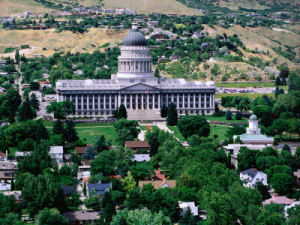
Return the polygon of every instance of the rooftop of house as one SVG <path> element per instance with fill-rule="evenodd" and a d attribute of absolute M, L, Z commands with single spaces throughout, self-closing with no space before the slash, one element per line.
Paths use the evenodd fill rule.
<path fill-rule="evenodd" d="M 161 171 L 160 170 L 156 170 L 155 173 L 155 175 L 152 175 L 150 176 L 151 180 L 154 179 L 165 180 L 165 175 L 161 173 Z"/>
<path fill-rule="evenodd" d="M 81 146 L 79 147 L 75 147 L 75 153 L 78 154 L 84 154 L 85 151 L 88 146 L 82 146 L 84 147 Z"/>
<path fill-rule="evenodd" d="M 139 180 L 138 185 L 141 189 L 144 185 L 151 184 L 153 185 L 154 189 L 165 188 L 165 187 L 174 188 L 176 187 L 176 180 L 166 180 L 158 181 L 155 180 L 151 181 L 140 181 Z"/>
<path fill-rule="evenodd" d="M 300 177 L 300 169 L 297 170 L 297 171 L 293 173 L 295 177 L 299 179 Z"/>
<path fill-rule="evenodd" d="M 150 155 L 148 154 L 134 154 L 134 158 L 131 160 L 134 161 L 139 162 L 143 162 L 150 161 Z"/>
<path fill-rule="evenodd" d="M 70 195 L 74 193 L 75 192 L 76 192 L 75 186 L 71 185 L 62 185 L 63 190 L 65 195 Z"/>
<path fill-rule="evenodd" d="M 107 190 L 108 189 L 112 187 L 112 184 L 110 183 L 100 183 L 102 182 L 94 184 L 89 184 L 88 182 L 87 186 L 89 194 L 92 190 L 93 190 L 97 192 L 98 194 L 103 195 L 104 195 Z"/>
<path fill-rule="evenodd" d="M 69 211 L 71 212 L 66 212 L 63 214 L 68 220 L 72 222 L 75 221 L 84 221 L 97 220 L 99 217 L 97 212 L 93 212 L 77 211 Z"/>
<path fill-rule="evenodd" d="M 9 161 L 0 161 L 0 170 L 4 171 L 5 170 L 16 170 L 18 169 L 17 165 Z"/>
<path fill-rule="evenodd" d="M 0 151 L 0 157 L 6 157 L 6 153 L 4 153 Z"/>
<path fill-rule="evenodd" d="M 50 152 L 48 153 L 53 154 L 63 154 L 63 146 L 51 146 L 50 148 Z"/>
<path fill-rule="evenodd" d="M 183 214 L 180 215 L 184 215 L 184 214 L 188 209 L 189 208 L 191 212 L 194 216 L 198 216 L 198 208 L 199 207 L 195 206 L 195 202 L 183 202 L 179 201 L 178 204 L 179 204 L 179 208 L 183 210 Z"/>
<path fill-rule="evenodd" d="M 126 141 L 125 144 L 126 147 L 133 148 L 148 148 L 150 147 L 148 141 Z"/>
<path fill-rule="evenodd" d="M 254 168 L 250 168 L 241 172 L 242 175 L 247 175 L 253 178 L 255 177 L 257 173 L 261 173 L 265 174 L 263 172 L 257 171 L 258 170 Z"/>
<path fill-rule="evenodd" d="M 284 205 L 289 205 L 293 203 L 294 201 L 294 199 L 290 199 L 285 196 L 280 196 L 274 195 L 272 198 L 268 199 L 263 202 L 263 205 L 267 205 L 272 203 Z"/>

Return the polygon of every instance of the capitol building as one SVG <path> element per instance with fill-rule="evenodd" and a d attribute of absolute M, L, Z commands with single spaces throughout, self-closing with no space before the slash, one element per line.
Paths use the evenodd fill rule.
<path fill-rule="evenodd" d="M 56 82 L 57 96 L 57 101 L 73 101 L 75 108 L 75 116 L 107 117 L 112 116 L 114 111 L 122 104 L 126 107 L 128 115 L 128 119 L 145 120 L 161 120 L 160 113 L 162 107 L 166 107 L 171 103 L 175 104 L 179 115 L 203 114 L 208 115 L 213 114 L 215 110 L 215 84 L 211 81 L 204 82 L 196 81 L 188 81 L 184 79 L 177 79 L 159 78 L 155 77 L 153 73 L 152 60 L 146 39 L 143 35 L 135 29 L 132 29 L 123 40 L 123 44 L 120 48 L 122 53 L 118 58 L 118 73 L 111 76 L 111 79 L 105 79 L 67 80 L 59 80 Z"/>

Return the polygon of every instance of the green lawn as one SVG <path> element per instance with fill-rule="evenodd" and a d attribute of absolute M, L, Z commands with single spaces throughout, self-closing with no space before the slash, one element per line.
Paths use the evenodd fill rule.
<path fill-rule="evenodd" d="M 216 140 L 224 140 L 225 138 L 225 133 L 228 128 L 227 126 L 217 125 L 216 124 L 214 128 L 212 127 L 214 126 L 210 125 L 210 133 L 209 137 L 212 138 L 214 134 L 218 136 Z M 177 126 L 168 126 L 168 128 L 172 131 L 174 131 L 174 135 L 181 141 L 184 141 L 185 139 L 181 134 Z"/>
<path fill-rule="evenodd" d="M 262 93 L 216 93 L 216 98 L 219 99 L 223 97 L 230 96 L 240 96 L 252 98 L 254 99 L 255 98 L 260 97 L 264 95 L 268 95 L 270 97 L 274 97 L 274 94 L 272 93 L 266 93 L 268 94 Z"/>
<path fill-rule="evenodd" d="M 113 125 L 113 123 L 81 123 L 75 125 L 77 131 L 80 138 L 80 139 L 84 140 L 85 139 L 87 143 L 91 144 L 95 138 L 97 136 L 101 135 L 105 135 L 105 138 L 108 139 L 112 140 L 112 144 L 115 145 L 116 143 L 116 137 L 117 137 L 115 129 Z M 51 131 L 54 124 L 53 122 L 44 121 L 44 124 L 46 128 L 50 131 Z"/>
<path fill-rule="evenodd" d="M 225 122 L 234 123 L 246 122 L 249 121 L 245 118 L 243 116 L 241 120 L 236 120 L 234 119 L 235 117 L 234 113 L 232 116 L 233 119 L 231 120 L 226 120 L 226 117 L 224 116 L 220 117 L 212 116 L 208 116 L 204 117 L 208 120 L 213 121 Z"/>

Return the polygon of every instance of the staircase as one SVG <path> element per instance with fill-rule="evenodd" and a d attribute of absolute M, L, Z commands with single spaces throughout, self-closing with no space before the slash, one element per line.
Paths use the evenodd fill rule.
<path fill-rule="evenodd" d="M 164 121 L 165 119 L 160 116 L 160 110 L 127 110 L 127 119 L 129 120 L 146 121 Z"/>

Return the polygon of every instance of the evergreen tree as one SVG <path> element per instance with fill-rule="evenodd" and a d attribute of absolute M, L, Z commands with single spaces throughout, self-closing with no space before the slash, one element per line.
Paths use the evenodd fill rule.
<path fill-rule="evenodd" d="M 60 119 L 57 119 L 55 123 L 54 124 L 52 131 L 53 134 L 62 135 L 64 135 L 65 131 L 64 133 L 64 128 L 63 124 Z"/>
<path fill-rule="evenodd" d="M 279 94 L 279 87 L 277 85 L 275 91 L 275 96 L 278 96 Z"/>
<path fill-rule="evenodd" d="M 158 68 L 156 68 L 154 74 L 155 77 L 160 78 L 160 72 Z"/>
<path fill-rule="evenodd" d="M 40 105 L 39 101 L 34 93 L 30 96 L 30 101 L 31 105 L 34 109 L 38 111 L 40 107 Z"/>
<path fill-rule="evenodd" d="M 87 193 L 86 184 L 87 183 L 84 183 L 83 189 L 83 193 L 85 197 Z"/>
<path fill-rule="evenodd" d="M 96 152 L 100 152 L 104 150 L 107 150 L 110 145 L 111 147 L 111 142 L 108 140 L 106 140 L 104 135 L 99 135 L 101 136 L 96 137 L 93 144 L 94 148 L 98 151 Z"/>
<path fill-rule="evenodd" d="M 11 88 L 7 91 L 5 96 L 2 99 L 1 97 L 0 108 L 0 113 L 1 117 L 6 117 L 10 123 L 13 123 L 15 120 L 16 113 L 18 109 L 22 102 L 21 97 L 19 94 L 20 93 L 16 90 Z"/>
<path fill-rule="evenodd" d="M 195 218 L 191 212 L 189 208 L 184 214 L 184 215 L 179 221 L 179 225 L 196 225 L 196 221 Z"/>
<path fill-rule="evenodd" d="M 95 150 L 91 147 L 89 147 L 91 146 L 87 147 L 83 155 L 83 159 L 86 160 L 93 160 L 96 154 Z"/>
<path fill-rule="evenodd" d="M 286 78 L 284 77 L 282 77 L 282 85 L 285 86 L 287 85 Z"/>
<path fill-rule="evenodd" d="M 275 84 L 276 82 L 276 86 L 280 86 L 282 83 L 279 76 L 277 76 L 276 79 Z"/>
<path fill-rule="evenodd" d="M 18 65 L 20 61 L 20 56 L 18 48 L 15 53 L 15 60 Z"/>
<path fill-rule="evenodd" d="M 227 110 L 225 116 L 226 120 L 232 120 L 232 114 L 230 110 Z"/>
<path fill-rule="evenodd" d="M 36 135 L 36 139 L 39 141 L 43 139 L 48 139 L 49 135 L 48 136 L 48 132 L 46 128 L 41 120 L 38 120 L 37 123 Z"/>
<path fill-rule="evenodd" d="M 19 108 L 17 114 L 18 120 L 22 122 L 25 121 L 32 119 L 36 117 L 36 113 L 32 107 L 30 103 L 28 96 Z"/>
<path fill-rule="evenodd" d="M 125 104 L 121 104 L 118 110 L 118 113 L 117 118 L 120 119 L 124 118 L 125 120 L 127 117 L 127 111 L 125 106 L 123 105 Z"/>
<path fill-rule="evenodd" d="M 175 104 L 173 103 L 171 103 L 168 108 L 167 117 L 167 124 L 170 126 L 176 126 L 178 121 L 178 116 Z"/>
<path fill-rule="evenodd" d="M 237 120 L 241 120 L 242 118 L 241 112 L 237 112 L 235 115 L 235 119 Z"/>
<path fill-rule="evenodd" d="M 65 136 L 65 140 L 69 143 L 73 143 L 78 140 L 79 140 L 79 138 L 77 132 L 75 128 L 75 125 L 73 121 L 72 120 L 68 120 L 66 121 Z"/>
<path fill-rule="evenodd" d="M 112 220 L 112 218 L 115 213 L 115 205 L 113 204 L 112 197 L 110 192 L 106 192 L 103 197 L 102 202 L 101 200 L 102 215 L 105 220 L 105 223 L 109 225 Z"/>
<path fill-rule="evenodd" d="M 163 117 L 163 118 L 167 117 L 167 113 L 168 109 L 164 104 L 161 109 L 161 117 Z"/>

